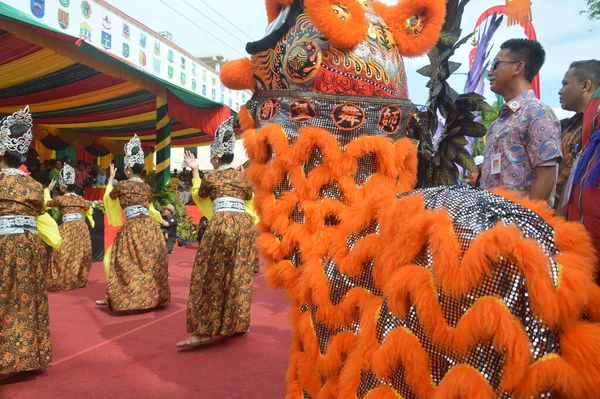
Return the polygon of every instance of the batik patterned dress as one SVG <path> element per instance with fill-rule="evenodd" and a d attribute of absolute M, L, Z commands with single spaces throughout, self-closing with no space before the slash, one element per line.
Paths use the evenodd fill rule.
<path fill-rule="evenodd" d="M 72 194 L 66 194 L 46 203 L 47 207 L 57 207 L 63 216 L 63 224 L 58 228 L 63 239 L 63 245 L 58 249 L 53 250 L 50 258 L 47 276 L 48 291 L 56 292 L 73 290 L 87 286 L 89 273 L 92 265 L 92 247 L 90 233 L 82 214 L 88 211 L 90 206 L 82 197 Z M 75 215 L 74 220 L 64 220 L 70 217 L 64 215 Z"/>
<path fill-rule="evenodd" d="M 38 235 L 26 231 L 21 234 L 10 234 L 0 235 L 0 374 L 23 371 L 45 369 L 51 362 L 51 346 L 49 326 L 48 301 L 45 278 L 47 261 L 45 244 Z M 45 213 L 43 186 L 26 175 L 6 175 L 0 172 L 0 217 L 13 216 L 36 216 Z"/>
<path fill-rule="evenodd" d="M 254 273 L 258 266 L 258 257 L 255 245 L 255 231 L 252 219 L 249 213 L 224 211 L 214 213 L 200 243 L 193 269 L 187 313 L 187 332 L 196 335 L 217 335 L 228 336 L 249 331 L 250 315 Z M 252 189 L 238 170 L 227 169 L 213 172 L 205 175 L 198 193 L 199 198 L 209 197 L 212 201 L 225 197 L 233 197 L 244 201 L 252 198 Z"/>
<path fill-rule="evenodd" d="M 108 280 L 107 300 L 111 309 L 116 311 L 149 309 L 167 305 L 170 301 L 170 282 L 168 266 L 168 254 L 164 238 L 156 221 L 149 214 L 142 213 L 128 219 L 125 224 L 118 232 L 112 247 Z M 118 183 L 109 194 L 111 199 L 118 199 L 123 210 L 137 205 L 148 209 L 152 194 L 151 188 L 145 182 L 129 180 Z"/>

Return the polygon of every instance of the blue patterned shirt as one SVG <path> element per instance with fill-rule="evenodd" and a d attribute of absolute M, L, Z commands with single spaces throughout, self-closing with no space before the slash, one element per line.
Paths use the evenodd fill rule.
<path fill-rule="evenodd" d="M 481 185 L 484 190 L 491 190 L 500 187 L 529 194 L 535 179 L 535 167 L 559 163 L 562 157 L 561 150 L 561 127 L 559 121 L 551 108 L 536 98 L 533 91 L 529 90 L 501 107 L 499 116 L 490 127 L 486 137 Z M 499 173 L 492 174 L 492 157 L 496 154 L 500 154 L 501 168 Z"/>

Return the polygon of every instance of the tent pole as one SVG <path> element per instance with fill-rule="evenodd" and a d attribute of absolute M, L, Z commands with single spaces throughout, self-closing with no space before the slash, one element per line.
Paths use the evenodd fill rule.
<path fill-rule="evenodd" d="M 159 97 L 156 98 L 157 109 L 156 126 L 156 180 L 155 189 L 158 194 L 164 189 L 170 178 L 170 166 L 171 144 L 171 120 L 168 114 L 168 104 L 166 100 Z"/>

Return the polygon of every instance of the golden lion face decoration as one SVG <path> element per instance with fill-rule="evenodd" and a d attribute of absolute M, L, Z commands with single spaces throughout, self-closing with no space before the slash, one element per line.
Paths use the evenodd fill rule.
<path fill-rule="evenodd" d="M 222 70 L 221 77 L 224 84 L 233 89 L 303 91 L 319 93 L 357 96 L 408 99 L 407 83 L 402 56 L 416 56 L 422 54 L 435 44 L 444 21 L 445 11 L 445 1 L 404 0 L 401 6 L 388 6 L 367 0 L 267 0 L 267 11 L 269 22 L 264 39 L 247 44 L 247 50 L 251 55 L 251 60 L 246 59 L 229 62 Z"/>

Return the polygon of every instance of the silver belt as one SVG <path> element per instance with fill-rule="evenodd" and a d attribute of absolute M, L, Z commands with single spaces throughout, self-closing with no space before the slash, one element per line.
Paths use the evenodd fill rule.
<path fill-rule="evenodd" d="M 213 201 L 213 213 L 222 212 L 246 212 L 245 203 L 243 200 L 237 198 L 231 197 L 220 197 Z"/>
<path fill-rule="evenodd" d="M 83 220 L 81 213 L 70 213 L 68 214 L 64 214 L 62 217 L 62 221 L 65 222 L 74 221 L 78 221 Z"/>
<path fill-rule="evenodd" d="M 126 207 L 124 210 L 125 215 L 126 219 L 129 219 L 138 216 L 142 214 L 149 215 L 149 212 L 147 208 L 141 205 L 132 205 L 134 206 Z"/>
<path fill-rule="evenodd" d="M 36 218 L 34 216 L 14 215 L 9 215 L 7 216 L 0 216 L 0 235 L 17 234 L 22 234 L 26 231 L 38 235 Z"/>

